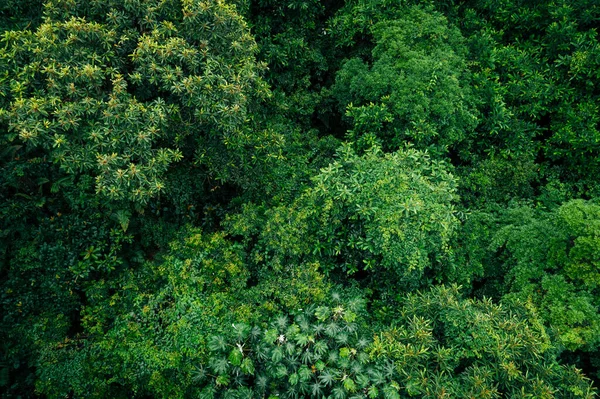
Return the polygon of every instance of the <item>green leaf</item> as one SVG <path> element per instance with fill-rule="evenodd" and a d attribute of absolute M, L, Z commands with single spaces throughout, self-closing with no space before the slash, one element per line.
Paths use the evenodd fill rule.
<path fill-rule="evenodd" d="M 282 378 L 288 375 L 288 370 L 286 366 L 282 364 L 278 364 L 274 371 L 274 375 L 278 378 Z"/>
<path fill-rule="evenodd" d="M 390 386 L 387 386 L 383 388 L 384 398 L 387 399 L 401 399 L 401 397 L 398 392 L 394 387 Z"/>
<path fill-rule="evenodd" d="M 305 382 L 310 380 L 312 377 L 312 373 L 310 369 L 306 366 L 301 366 L 298 372 L 301 381 Z"/>
<path fill-rule="evenodd" d="M 370 386 L 368 389 L 367 393 L 369 397 L 373 399 L 378 397 L 379 393 L 379 392 L 376 386 Z"/>
<path fill-rule="evenodd" d="M 332 390 L 334 399 L 345 399 L 347 396 L 346 391 L 341 387 L 336 387 Z"/>
<path fill-rule="evenodd" d="M 351 393 L 355 392 L 357 388 L 355 383 L 352 378 L 347 377 L 347 378 L 343 380 L 343 386 L 345 390 Z"/>
<path fill-rule="evenodd" d="M 271 361 L 275 363 L 276 363 L 280 362 L 283 358 L 283 350 L 281 347 L 277 347 L 273 349 L 271 356 Z"/>
<path fill-rule="evenodd" d="M 242 362 L 240 367 L 241 369 L 245 374 L 254 375 L 255 368 L 253 362 L 250 358 L 246 357 Z"/>
<path fill-rule="evenodd" d="M 228 386 L 230 381 L 230 380 L 229 376 L 225 375 L 220 375 L 216 378 L 216 382 L 215 380 L 217 386 Z"/>
<path fill-rule="evenodd" d="M 237 348 L 235 348 L 230 351 L 229 356 L 228 358 L 230 363 L 234 366 L 240 366 L 242 362 L 243 357 L 243 353 Z"/>
<path fill-rule="evenodd" d="M 347 358 L 350 356 L 351 352 L 350 348 L 345 347 L 341 347 L 339 351 L 339 354 L 341 358 Z"/>
<path fill-rule="evenodd" d="M 218 374 L 222 374 L 226 373 L 229 368 L 229 364 L 227 359 L 223 358 L 220 358 L 216 359 L 211 359 L 211 360 L 210 364 L 212 369 Z"/>
<path fill-rule="evenodd" d="M 269 329 L 271 330 L 266 330 L 264 334 L 264 341 L 268 343 L 272 343 L 277 340 L 278 334 L 277 330 L 273 329 Z"/>
<path fill-rule="evenodd" d="M 346 323 L 351 323 L 355 321 L 357 317 L 356 313 L 350 311 L 346 311 L 343 316 L 344 321 L 348 322 Z"/>
<path fill-rule="evenodd" d="M 211 384 L 203 389 L 202 390 L 200 394 L 200 399 L 214 399 L 216 391 L 216 390 Z"/>
<path fill-rule="evenodd" d="M 131 214 L 129 211 L 124 210 L 120 210 L 112 214 L 113 219 L 114 219 L 121 225 L 123 232 L 126 232 L 129 226 L 129 225 Z"/>
<path fill-rule="evenodd" d="M 209 339 L 208 346 L 209 350 L 213 352 L 221 351 L 225 350 L 227 346 L 226 342 L 224 338 L 220 336 L 213 336 Z"/>
<path fill-rule="evenodd" d="M 331 312 L 329 308 L 327 307 L 321 306 L 316 309 L 315 314 L 315 315 L 319 321 L 325 321 L 331 316 Z"/>

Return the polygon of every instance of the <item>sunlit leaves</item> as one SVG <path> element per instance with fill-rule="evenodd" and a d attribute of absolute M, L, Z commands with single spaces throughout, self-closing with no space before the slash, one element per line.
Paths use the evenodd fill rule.
<path fill-rule="evenodd" d="M 509 296 L 532 300 L 541 309 L 541 317 L 557 334 L 562 344 L 571 349 L 580 348 L 594 348 L 600 340 L 599 288 L 600 274 L 598 268 L 600 248 L 599 234 L 600 228 L 600 206 L 593 202 L 574 200 L 564 204 L 553 212 L 543 212 L 527 207 L 510 209 L 503 214 L 499 222 L 507 224 L 494 235 L 490 248 L 503 256 L 505 260 L 501 267 L 506 271 L 504 293 Z"/>
<path fill-rule="evenodd" d="M 267 212 L 267 220 L 260 237 L 263 247 L 275 262 L 286 256 L 290 259 L 316 259 L 328 270 L 339 270 L 351 275 L 360 270 L 392 270 L 404 284 L 423 284 L 419 280 L 426 269 L 437 268 L 447 252 L 449 240 L 457 224 L 454 207 L 456 183 L 443 163 L 431 160 L 426 153 L 409 148 L 390 154 L 384 154 L 376 146 L 360 157 L 347 145 L 338 151 L 338 158 L 314 177 L 312 187 L 291 205 L 272 209 Z M 327 317 L 325 312 L 317 317 Z"/>
<path fill-rule="evenodd" d="M 11 143 L 17 137 L 28 150 L 41 149 L 69 175 L 87 174 L 96 177 L 96 192 L 114 201 L 128 200 L 142 205 L 165 191 L 164 175 L 172 164 L 198 151 L 207 152 L 202 146 L 213 146 L 212 157 L 219 151 L 227 153 L 226 147 L 241 149 L 246 143 L 241 131 L 247 119 L 246 110 L 252 98 L 261 98 L 267 91 L 259 77 L 253 56 L 256 46 L 244 22 L 233 7 L 221 2 L 203 2 L 203 12 L 197 2 L 188 2 L 182 7 L 188 16 L 183 22 L 178 20 L 182 5 L 164 2 L 156 6 L 125 7 L 125 11 L 111 1 L 104 0 L 89 8 L 76 0 L 67 6 L 61 2 L 48 4 L 46 10 L 48 17 L 35 31 L 16 31 L 6 37 L 0 57 L 8 61 L 7 78 L 12 91 L 2 112 Z M 209 23 L 213 28 L 210 32 L 203 32 L 197 27 Z M 231 43 L 238 43 L 237 50 L 231 51 Z"/>
<path fill-rule="evenodd" d="M 256 371 L 261 383 L 254 384 L 249 380 L 238 380 L 239 385 L 226 388 L 240 390 L 251 386 L 259 396 L 288 398 L 303 397 L 318 398 L 324 397 L 343 398 L 363 397 L 376 398 L 401 398 L 415 396 L 430 399 L 442 397 L 459 397 L 496 398 L 501 391 L 511 395 L 528 395 L 532 397 L 545 397 L 551 393 L 570 397 L 592 399 L 593 391 L 588 382 L 578 371 L 558 365 L 544 329 L 533 314 L 519 304 L 499 306 L 488 300 L 481 301 L 462 299 L 456 287 L 438 287 L 422 293 L 408 296 L 401 307 L 396 310 L 401 317 L 381 331 L 364 325 L 365 312 L 360 312 L 359 328 L 363 331 L 370 331 L 374 338 L 358 338 L 357 334 L 341 340 L 348 343 L 341 346 L 339 336 L 348 324 L 342 318 L 334 319 L 334 307 L 326 306 L 296 315 L 292 322 L 297 335 L 304 329 L 301 325 L 308 323 L 307 329 L 314 331 L 322 320 L 325 308 L 330 309 L 327 321 L 340 325 L 335 335 L 314 334 L 315 344 L 326 342 L 330 352 L 324 361 L 316 361 L 312 354 L 313 343 L 297 347 L 293 352 L 281 353 L 281 342 L 269 342 L 265 348 L 263 340 L 249 341 L 245 356 L 255 359 L 257 348 L 283 354 L 256 360 Z M 219 375 L 209 383 L 226 395 L 221 379 L 234 380 L 238 370 L 233 366 L 226 375 Z M 212 352 L 213 359 L 220 359 L 226 352 L 219 350 Z M 333 304 L 340 308 L 348 308 L 348 302 Z M 280 330 L 275 323 L 271 323 L 270 330 Z M 214 372 L 221 371 L 212 365 Z"/>

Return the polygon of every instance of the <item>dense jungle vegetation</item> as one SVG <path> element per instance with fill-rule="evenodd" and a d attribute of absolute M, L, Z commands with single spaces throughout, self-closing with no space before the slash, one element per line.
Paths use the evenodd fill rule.
<path fill-rule="evenodd" d="M 590 0 L 0 0 L 0 390 L 2 398 L 353 398 L 595 398 L 600 374 L 600 1 Z"/>

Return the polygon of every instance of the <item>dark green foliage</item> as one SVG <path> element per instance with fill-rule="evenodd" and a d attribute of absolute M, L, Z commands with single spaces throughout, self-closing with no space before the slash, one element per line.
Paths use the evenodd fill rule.
<path fill-rule="evenodd" d="M 291 204 L 269 209 L 261 219 L 255 208 L 249 208 L 232 222 L 232 232 L 249 237 L 258 229 L 258 246 L 254 251 L 257 257 L 271 265 L 283 265 L 289 262 L 318 261 L 326 272 L 340 271 L 350 275 L 360 271 L 378 274 L 383 273 L 392 285 L 400 284 L 403 288 L 418 287 L 427 283 L 426 274 L 438 281 L 453 273 L 447 268 L 448 243 L 457 225 L 454 206 L 456 199 L 454 178 L 446 169 L 444 163 L 430 160 L 427 154 L 410 148 L 386 155 L 375 146 L 359 157 L 348 145 L 340 149 L 336 160 L 313 178 L 312 186 Z"/>
<path fill-rule="evenodd" d="M 43 6 L 43 0 L 4 0 L 0 5 L 0 33 L 5 31 L 27 27 L 29 28 L 35 26 L 41 22 L 41 17 Z"/>
<path fill-rule="evenodd" d="M 232 6 L 219 2 L 188 2 L 160 1 L 140 3 L 108 1 L 45 1 L 43 21 L 12 20 L 11 14 L 26 19 L 29 13 L 36 14 L 34 3 L 3 3 L 0 27 L 11 26 L 3 35 L 0 53 L 0 223 L 2 278 L 3 325 L 0 340 L 10 343 L 5 356 L 11 364 L 38 366 L 39 351 L 81 333 L 82 312 L 89 307 L 106 308 L 105 294 L 119 287 L 127 269 L 138 265 L 157 251 L 155 245 L 164 244 L 165 237 L 149 238 L 148 227 L 163 231 L 167 241 L 175 222 L 186 219 L 182 211 L 207 200 L 202 179 L 239 180 L 240 170 L 249 170 L 250 165 L 239 165 L 248 147 L 265 138 L 265 134 L 250 134 L 247 111 L 269 92 L 258 75 L 260 68 L 254 61 L 255 43 L 245 23 Z M 189 189 L 185 196 L 173 189 L 178 179 L 171 166 L 184 157 L 187 162 L 178 167 L 197 181 L 195 190 Z M 157 222 L 152 217 L 175 215 Z"/>
<path fill-rule="evenodd" d="M 475 93 L 482 101 L 480 108 L 482 116 L 476 140 L 472 141 L 471 152 L 501 153 L 541 164 L 540 175 L 550 177 L 559 173 L 562 180 L 574 185 L 575 195 L 595 193 L 597 189 L 598 131 L 598 73 L 600 62 L 597 31 L 594 22 L 600 17 L 600 9 L 595 1 L 570 2 L 566 1 L 538 1 L 533 5 L 520 1 L 466 1 L 457 6 L 452 21 L 461 24 L 470 52 L 470 68 L 473 72 Z"/>
<path fill-rule="evenodd" d="M 21 373 L 32 385 L 33 377 L 27 368 L 41 366 L 40 352 L 61 342 L 74 340 L 81 332 L 82 309 L 89 304 L 94 303 L 118 286 L 122 270 L 136 261 L 133 256 L 126 260 L 122 255 L 124 247 L 130 246 L 133 236 L 127 233 L 119 223 L 107 218 L 101 211 L 96 197 L 83 195 L 94 182 L 89 181 L 74 186 L 65 193 L 72 211 L 68 213 L 57 212 L 40 218 L 37 226 L 30 225 L 31 231 L 25 230 L 4 241 L 2 270 L 3 288 L 0 297 L 2 309 L 2 328 L 0 332 L 2 339 L 8 346 L 4 355 L 13 367 L 8 371 L 10 384 L 14 384 Z M 17 384 L 16 388 L 25 388 Z"/>
<path fill-rule="evenodd" d="M 373 62 L 369 65 L 357 58 L 347 61 L 338 73 L 333 94 L 352 121 L 352 127 L 349 133 L 349 140 L 368 139 L 364 136 L 376 136 L 384 147 L 390 149 L 401 148 L 407 140 L 420 148 L 431 148 L 436 154 L 441 153 L 465 139 L 467 134 L 473 131 L 477 120 L 468 84 L 470 79 L 467 73 L 464 57 L 466 51 L 460 32 L 454 27 L 450 26 L 444 17 L 432 10 L 411 7 L 399 15 L 397 19 L 379 22 L 371 27 L 376 44 L 372 54 Z"/>
<path fill-rule="evenodd" d="M 185 2 L 181 4 L 165 1 L 140 9 L 120 2 L 96 1 L 85 7 L 64 2 L 49 3 L 45 10 L 47 18 L 35 31 L 12 31 L 5 35 L 2 55 L 8 68 L 4 84 L 9 103 L 0 113 L 8 128 L 8 134 L 2 141 L 19 148 L 13 156 L 32 157 L 24 155 L 39 150 L 69 175 L 85 173 L 96 177 L 96 192 L 112 199 L 126 199 L 143 203 L 165 190 L 163 175 L 171 163 L 181 160 L 183 155 L 194 157 L 224 178 L 228 173 L 218 162 L 231 162 L 228 154 L 218 154 L 227 148 L 240 149 L 248 142 L 243 126 L 250 100 L 265 94 L 266 89 L 258 77 L 253 55 L 256 46 L 243 21 L 233 8 L 222 3 Z"/>
<path fill-rule="evenodd" d="M 477 161 L 472 165 L 458 167 L 456 172 L 460 181 L 459 191 L 462 201 L 472 207 L 480 207 L 485 208 L 492 203 L 506 203 L 516 198 L 530 199 L 535 196 L 534 186 L 539 184 L 540 178 L 539 174 L 540 168 L 531 158 L 526 155 L 498 154 L 491 154 Z"/>
<path fill-rule="evenodd" d="M 342 302 L 339 296 L 335 296 L 330 306 L 311 307 L 304 311 L 300 309 L 299 314 L 291 320 L 287 315 L 281 315 L 273 319 L 266 329 L 252 328 L 244 324 L 234 324 L 230 340 L 220 336 L 214 336 L 209 344 L 211 359 L 199 368 L 199 383 L 210 381 L 210 385 L 203 389 L 203 397 L 227 397 L 232 394 L 244 397 L 317 397 L 328 396 L 343 397 L 369 389 L 368 355 L 365 350 L 370 341 L 359 336 L 356 311 L 361 312 L 361 300 Z M 377 390 L 376 386 L 370 386 L 371 391 Z M 250 381 L 255 382 L 248 387 Z"/>
<path fill-rule="evenodd" d="M 531 302 L 539 311 L 540 316 L 557 342 L 568 350 L 597 351 L 600 334 L 600 293 L 598 289 L 598 247 L 600 208 L 594 201 L 572 200 L 550 211 L 525 205 L 474 213 L 467 223 L 462 244 L 467 256 L 460 261 L 484 272 L 483 284 L 479 289 L 482 293 L 496 297 L 513 298 Z"/>
<path fill-rule="evenodd" d="M 437 287 L 426 293 L 408 296 L 394 328 L 380 335 L 373 347 L 378 356 L 395 360 L 398 371 L 404 376 L 407 393 L 427 398 L 431 397 L 486 398 L 514 397 L 557 398 L 594 397 L 594 393 L 580 372 L 572 368 L 558 365 L 555 360 L 555 352 L 538 318 L 525 306 L 516 303 L 497 305 L 488 299 L 482 301 L 461 299 L 456 288 Z M 408 367 L 412 362 L 417 363 L 416 367 Z"/>
<path fill-rule="evenodd" d="M 593 398 L 594 392 L 579 371 L 558 364 L 552 347 L 542 325 L 530 311 L 518 304 L 502 307 L 488 301 L 462 300 L 456 288 L 438 287 L 426 293 L 409 296 L 402 307 L 396 310 L 398 317 L 394 325 L 370 337 L 363 337 L 365 316 L 363 312 L 356 313 L 359 301 L 342 301 L 336 296 L 329 306 L 322 306 L 300 312 L 291 320 L 286 314 L 275 318 L 266 329 L 235 323 L 228 336 L 216 336 L 210 341 L 211 359 L 198 370 L 198 382 L 206 386 L 201 397 L 212 398 L 242 397 L 295 398 L 299 397 L 364 398 L 489 398 L 512 397 L 557 398 Z"/>
<path fill-rule="evenodd" d="M 527 207 L 513 209 L 506 213 L 502 222 L 507 223 L 493 237 L 490 247 L 498 260 L 502 260 L 501 266 L 504 271 L 504 291 L 508 297 L 517 297 L 530 300 L 539 308 L 541 317 L 558 337 L 559 342 L 569 349 L 584 348 L 596 348 L 600 341 L 600 290 L 599 256 L 600 252 L 600 206 L 594 203 L 575 200 L 565 204 L 551 213 L 539 212 Z"/>
<path fill-rule="evenodd" d="M 88 397 L 92 392 L 95 397 L 126 397 L 134 393 L 155 395 L 159 397 L 183 397 L 191 379 L 191 362 L 205 358 L 204 346 L 209 336 L 219 330 L 220 323 L 228 323 L 231 316 L 225 309 L 239 308 L 235 314 L 241 319 L 251 311 L 250 306 L 240 307 L 234 295 L 246 285 L 247 273 L 243 265 L 239 246 L 230 244 L 220 235 L 204 236 L 198 231 L 191 231 L 186 238 L 175 242 L 161 261 L 146 264 L 136 270 L 126 272 L 113 290 L 96 290 L 98 297 L 82 310 L 82 334 L 72 339 L 43 348 L 40 355 L 42 363 L 38 372 L 40 376 L 36 387 L 41 393 L 56 396 L 72 390 L 77 397 Z"/>
<path fill-rule="evenodd" d="M 159 260 L 145 263 L 135 269 L 124 272 L 116 282 L 98 281 L 88 291 L 89 303 L 81 312 L 81 332 L 74 337 L 46 339 L 45 346 L 39 348 L 38 381 L 35 388 L 41 393 L 57 397 L 62 392 L 72 391 L 78 397 L 128 397 L 132 395 L 149 395 L 166 398 L 194 396 L 198 393 L 195 384 L 197 365 L 206 363 L 209 357 L 210 337 L 221 332 L 233 323 L 256 323 L 268 319 L 284 309 L 297 308 L 305 304 L 321 301 L 330 287 L 310 264 L 287 268 L 285 284 L 281 274 L 263 275 L 257 286 L 249 287 L 250 271 L 244 261 L 244 253 L 240 245 L 227 240 L 222 233 L 204 234 L 196 229 L 187 229 L 172 243 L 168 252 L 157 256 Z"/>
<path fill-rule="evenodd" d="M 600 5 L 594 0 L 496 0 L 435 1 L 391 0 L 0 0 L 0 397 L 5 398 L 370 398 L 594 398 L 600 375 L 600 205 L 599 157 Z"/>

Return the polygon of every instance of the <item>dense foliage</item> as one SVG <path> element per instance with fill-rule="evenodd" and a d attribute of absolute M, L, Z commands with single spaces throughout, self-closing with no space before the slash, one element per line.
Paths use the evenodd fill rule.
<path fill-rule="evenodd" d="M 6 0 L 0 4 L 0 397 L 5 398 L 47 397 L 90 398 L 594 398 L 600 378 L 600 136 L 600 4 L 593 0 L 488 1 L 290 0 Z"/>

